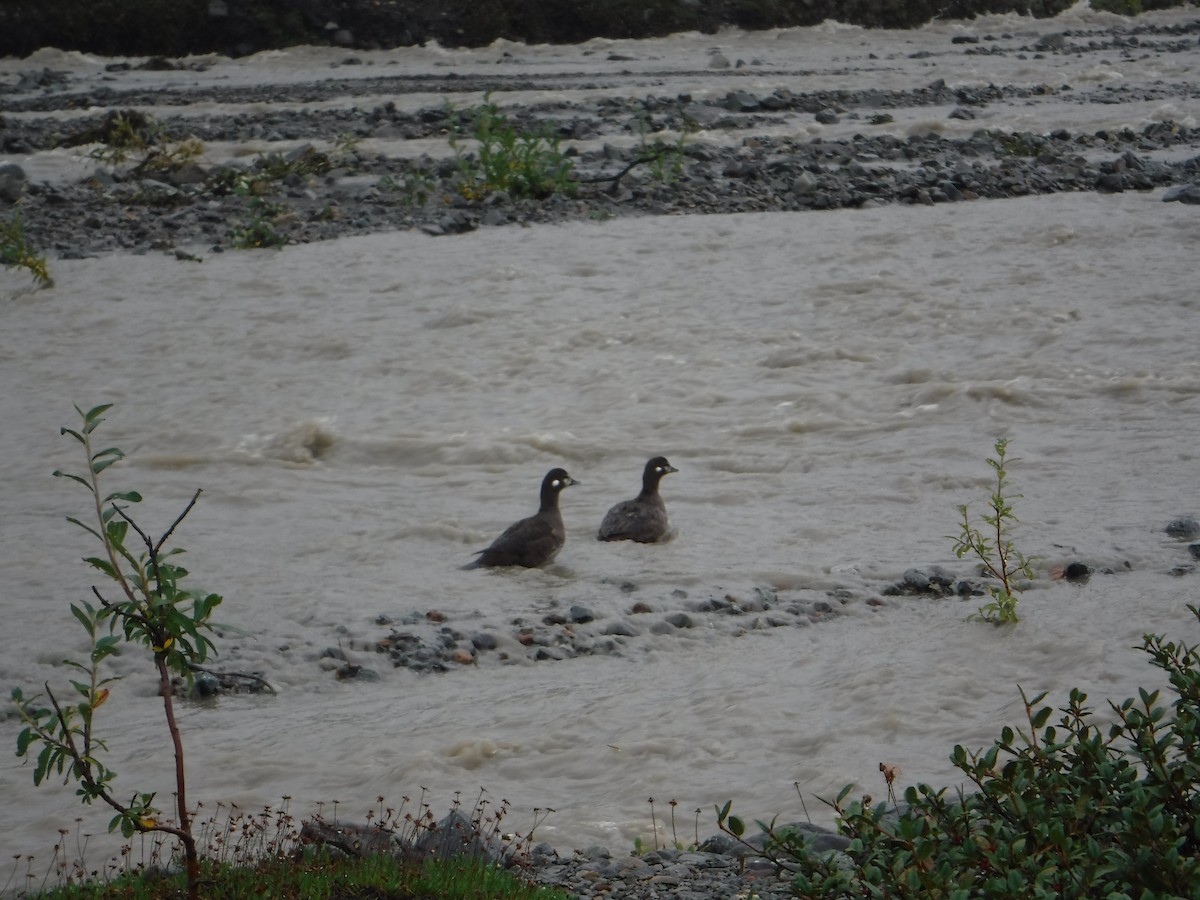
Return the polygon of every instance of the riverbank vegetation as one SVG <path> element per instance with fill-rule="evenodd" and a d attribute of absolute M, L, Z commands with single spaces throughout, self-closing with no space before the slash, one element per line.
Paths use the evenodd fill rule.
<path fill-rule="evenodd" d="M 1066 704 L 1057 710 L 1046 702 L 1046 693 L 1031 697 L 1020 691 L 1026 722 L 1005 727 L 989 749 L 975 751 L 955 745 L 950 759 L 965 774 L 968 787 L 953 794 L 926 784 L 907 787 L 900 801 L 895 794 L 893 768 L 881 763 L 888 798 L 877 803 L 868 795 L 853 800 L 850 785 L 829 803 L 837 814 L 839 831 L 851 841 L 845 852 L 812 853 L 804 834 L 792 827 L 759 822 L 758 844 L 749 844 L 745 822 L 731 813 L 731 802 L 716 811 L 721 830 L 793 873 L 793 893 L 797 898 L 942 898 L 1191 897 L 1200 881 L 1200 647 L 1147 633 L 1141 648 L 1167 677 L 1170 687 L 1163 691 L 1139 689 L 1138 695 L 1097 712 L 1084 692 L 1073 688 Z M 1200 621 L 1200 607 L 1187 608 Z"/>

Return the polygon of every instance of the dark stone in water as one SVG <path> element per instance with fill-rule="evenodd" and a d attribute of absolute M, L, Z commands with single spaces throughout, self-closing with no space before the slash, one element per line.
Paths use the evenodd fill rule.
<path fill-rule="evenodd" d="M 1169 536 L 1179 540 L 1190 540 L 1200 536 L 1200 524 L 1194 516 L 1185 516 L 1173 520 L 1167 524 L 1164 530 Z"/>
<path fill-rule="evenodd" d="M 889 596 L 909 594 L 936 596 L 948 596 L 956 592 L 961 593 L 961 585 L 956 586 L 956 579 L 939 566 L 932 566 L 927 569 L 911 568 L 905 571 L 900 582 L 885 589 L 883 593 Z"/>
<path fill-rule="evenodd" d="M 216 696 L 220 691 L 220 684 L 218 679 L 213 675 L 206 673 L 201 673 L 194 678 L 193 689 L 194 696 L 201 697 Z"/>
<path fill-rule="evenodd" d="M 683 629 L 689 629 L 695 626 L 691 617 L 686 612 L 676 612 L 665 617 L 665 621 L 676 628 Z"/>
<path fill-rule="evenodd" d="M 497 637 L 489 633 L 479 633 L 472 637 L 472 645 L 478 650 L 495 650 L 498 646 L 498 642 Z"/>
<path fill-rule="evenodd" d="M 1200 184 L 1185 184 L 1172 187 L 1165 191 L 1162 197 L 1163 202 L 1181 202 L 1187 204 L 1200 204 Z"/>
<path fill-rule="evenodd" d="M 1072 562 L 1066 566 L 1063 572 L 1064 579 L 1074 583 L 1085 583 L 1089 579 L 1092 572 L 1092 568 L 1081 562 Z"/>

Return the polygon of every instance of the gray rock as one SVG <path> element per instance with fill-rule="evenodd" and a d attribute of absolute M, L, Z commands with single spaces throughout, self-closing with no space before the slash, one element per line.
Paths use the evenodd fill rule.
<path fill-rule="evenodd" d="M 569 620 L 576 624 L 585 624 L 594 620 L 595 618 L 593 611 L 583 606 L 576 605 L 571 607 L 568 613 Z"/>
<path fill-rule="evenodd" d="M 1191 540 L 1200 535 L 1200 523 L 1194 516 L 1184 516 L 1175 519 L 1168 523 L 1164 529 L 1165 533 L 1178 540 Z"/>
<path fill-rule="evenodd" d="M 728 110 L 734 112 L 752 112 L 757 111 L 760 107 L 760 102 L 756 96 L 746 91 L 732 91 L 727 94 L 721 104 Z"/>
<path fill-rule="evenodd" d="M 633 637 L 641 633 L 629 623 L 625 621 L 616 621 L 609 624 L 604 628 L 602 633 L 607 635 Z"/>
<path fill-rule="evenodd" d="M 1187 204 L 1200 204 L 1200 184 L 1192 183 L 1191 184 L 1179 185 L 1173 187 L 1164 192 L 1162 198 L 1163 202 L 1179 202 Z"/>
<path fill-rule="evenodd" d="M 807 171 L 803 171 L 793 180 L 791 189 L 795 194 L 804 196 L 811 195 L 819 187 L 820 181 L 813 173 Z"/>
<path fill-rule="evenodd" d="M 487 650 L 489 651 L 496 650 L 498 646 L 498 640 L 495 635 L 488 633 L 480 633 L 473 636 L 471 640 L 473 647 L 478 650 Z"/>
<path fill-rule="evenodd" d="M 423 834 L 414 842 L 413 847 L 419 854 L 444 859 L 460 857 L 476 858 L 498 863 L 503 860 L 503 849 L 498 839 L 485 837 L 479 833 L 468 816 L 456 809 Z"/>
<path fill-rule="evenodd" d="M 9 203 L 16 203 L 24 194 L 29 180 L 24 170 L 18 165 L 14 163 L 0 164 L 0 200 Z"/>
<path fill-rule="evenodd" d="M 1041 37 L 1034 45 L 1035 50 L 1040 52 L 1064 50 L 1067 46 L 1066 34 L 1061 33 L 1056 33 Z"/>

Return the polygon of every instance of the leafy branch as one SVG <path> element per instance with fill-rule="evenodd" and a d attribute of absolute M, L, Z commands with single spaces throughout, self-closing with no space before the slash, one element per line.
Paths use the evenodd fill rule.
<path fill-rule="evenodd" d="M 209 617 L 223 598 L 180 587 L 189 572 L 174 559 L 184 551 L 167 544 L 201 495 L 198 489 L 180 514 L 156 540 L 129 515 L 129 506 L 143 500 L 137 491 L 103 493 L 99 475 L 125 456 L 117 447 L 95 450 L 92 439 L 111 403 L 84 412 L 76 407 L 83 424 L 77 429 L 63 427 L 60 431 L 82 445 L 88 464 L 84 475 L 57 470 L 52 474 L 78 483 L 91 493 L 94 524 L 67 517 L 102 543 L 103 554 L 84 559 L 116 585 L 120 597 L 110 600 L 94 585 L 91 590 L 99 606 L 86 601 L 71 605 L 71 612 L 90 637 L 87 663 L 64 659 L 64 663 L 84 673 L 87 679 L 70 682 L 81 699 L 72 705 L 60 702 L 47 681 L 44 685 L 47 707 L 40 696 L 26 698 L 18 687 L 12 691 L 12 700 L 26 726 L 18 735 L 17 754 L 25 757 L 36 744 L 40 744 L 33 782 L 40 785 L 52 772 L 79 783 L 78 794 L 85 805 L 100 800 L 116 811 L 108 827 L 129 837 L 138 832 L 159 831 L 176 837 L 183 846 L 191 898 L 198 893 L 199 861 L 187 803 L 184 749 L 174 710 L 172 674 L 180 676 L 191 685 L 195 667 L 216 650 L 206 633 L 213 627 Z M 106 701 L 116 676 L 102 677 L 102 662 L 121 651 L 123 644 L 140 645 L 151 652 L 159 679 L 159 692 L 175 758 L 176 825 L 159 820 L 153 793 L 137 792 L 124 801 L 115 794 L 112 783 L 117 776 L 95 754 L 108 748 L 94 734 L 94 712 Z M 126 545 L 132 530 L 145 549 L 136 553 Z"/>
<path fill-rule="evenodd" d="M 985 460 L 995 471 L 996 485 L 989 499 L 989 512 L 980 516 L 984 527 L 973 525 L 967 503 L 958 507 L 961 518 L 959 536 L 955 539 L 954 552 L 959 559 L 971 554 L 980 561 L 983 573 L 1000 583 L 989 585 L 987 589 L 992 601 L 979 609 L 978 618 L 994 624 L 1014 623 L 1018 621 L 1017 608 L 1019 597 L 1024 588 L 1017 579 L 1021 576 L 1032 580 L 1031 560 L 1016 548 L 1010 537 L 1011 526 L 1018 521 L 1013 511 L 1011 500 L 1021 498 L 1021 494 L 1007 495 L 1006 450 L 1009 440 L 1001 437 L 995 444 L 996 457 Z"/>

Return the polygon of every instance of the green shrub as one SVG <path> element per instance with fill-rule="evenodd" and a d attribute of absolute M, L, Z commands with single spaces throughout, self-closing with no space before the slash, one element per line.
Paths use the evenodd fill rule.
<path fill-rule="evenodd" d="M 198 897 L 199 857 L 187 801 L 183 746 L 174 711 L 172 675 L 192 684 L 194 667 L 205 660 L 214 647 L 206 634 L 212 629 L 211 613 L 223 598 L 181 587 L 188 571 L 175 560 L 182 550 L 168 547 L 169 540 L 199 498 L 199 490 L 160 538 L 154 540 L 138 526 L 127 510 L 143 498 L 135 491 L 103 493 L 100 475 L 125 456 L 117 447 L 96 450 L 91 439 L 111 405 L 102 405 L 85 412 L 76 407 L 83 424 L 77 430 L 65 427 L 60 430 L 81 444 L 88 469 L 82 475 L 57 470 L 52 474 L 78 483 L 91 493 L 89 520 L 67 519 L 90 534 L 101 544 L 101 555 L 84 559 L 112 583 L 111 599 L 94 586 L 91 591 L 99 605 L 84 601 L 70 605 L 71 613 L 87 632 L 90 647 L 86 662 L 63 661 L 83 677 L 70 683 L 79 700 L 74 704 L 61 701 L 47 682 L 44 696 L 26 697 L 20 688 L 13 688 L 11 698 L 25 726 L 17 738 L 17 755 L 23 757 L 37 750 L 33 782 L 40 785 L 53 774 L 78 784 L 77 794 L 86 805 L 98 800 L 115 812 L 108 827 L 128 837 L 140 832 L 159 832 L 177 838 L 183 849 L 189 898 Z M 140 646 L 151 653 L 159 679 L 159 692 L 175 758 L 175 825 L 159 817 L 154 792 L 116 793 L 112 783 L 118 775 L 101 761 L 100 751 L 107 749 L 95 731 L 95 713 L 106 701 L 116 676 L 103 676 L 103 661 L 121 652 L 124 646 Z M 137 543 L 145 546 L 145 552 L 137 552 Z"/>
<path fill-rule="evenodd" d="M 845 853 L 810 854 L 804 838 L 794 830 L 760 822 L 767 857 L 794 871 L 793 894 L 806 898 L 971 898 L 1194 897 L 1200 878 L 1200 650 L 1147 634 L 1142 645 L 1152 664 L 1167 674 L 1173 699 L 1165 706 L 1158 691 L 1139 690 L 1138 698 L 1109 704 L 1116 724 L 1099 722 L 1084 693 L 1075 689 L 1053 725 L 1054 709 L 1042 703 L 1046 694 L 1024 699 L 1027 729 L 1006 727 L 990 749 L 973 753 L 956 745 L 951 758 L 973 787 L 950 798 L 925 784 L 906 789 L 903 804 L 847 800 L 852 788 L 847 786 L 832 803 L 840 831 L 851 841 Z M 726 807 L 717 811 L 721 830 L 740 839 L 746 828 Z M 1200 609 L 1187 607 L 1199 621 Z"/>
<path fill-rule="evenodd" d="M 966 503 L 958 507 L 961 516 L 960 533 L 955 540 L 954 552 L 960 558 L 971 554 L 980 561 L 982 573 L 993 581 L 986 588 L 992 600 L 979 609 L 978 618 L 994 624 L 1014 623 L 1018 621 L 1017 608 L 1019 597 L 1024 588 L 1018 577 L 1032 578 L 1031 561 L 1014 546 L 1010 536 L 1011 526 L 1018 521 L 1012 510 L 1011 500 L 1022 496 L 1006 494 L 1006 450 L 1009 440 L 1001 437 L 995 444 L 996 457 L 986 459 L 996 474 L 996 486 L 989 499 L 989 512 L 980 516 L 986 528 L 981 529 L 972 524 Z"/>
<path fill-rule="evenodd" d="M 515 199 L 528 198 L 540 199 L 556 193 L 574 193 L 576 186 L 572 173 L 573 163 L 560 149 L 560 139 L 549 125 L 535 131 L 518 130 L 487 94 L 480 106 L 465 112 L 449 140 L 458 158 L 461 178 L 459 191 L 469 199 L 478 199 L 492 192 L 503 191 Z M 475 140 L 474 149 L 464 149 L 461 145 L 466 133 Z"/>

